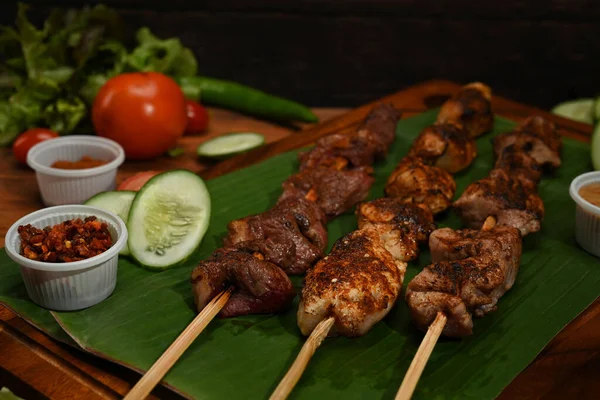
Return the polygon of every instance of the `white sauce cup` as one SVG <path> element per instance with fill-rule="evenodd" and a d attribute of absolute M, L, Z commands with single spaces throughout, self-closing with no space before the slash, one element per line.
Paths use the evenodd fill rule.
<path fill-rule="evenodd" d="M 27 292 L 32 301 L 41 306 L 52 310 L 63 311 L 77 310 L 89 307 L 98 303 L 107 298 L 113 291 L 116 285 L 117 273 L 118 255 L 127 242 L 128 233 L 125 223 L 115 214 L 98 208 L 80 205 L 64 205 L 41 209 L 23 217 L 13 224 L 8 230 L 5 241 L 5 248 L 8 256 L 20 266 L 20 271 L 26 287 Z M 20 254 L 20 238 L 18 232 L 18 226 L 30 224 L 40 229 L 58 224 L 67 220 L 79 218 L 83 219 L 90 216 L 96 216 L 99 221 L 107 223 L 112 238 L 113 244 L 108 250 L 96 256 L 84 260 L 67 263 L 54 263 L 31 260 Z"/>
<path fill-rule="evenodd" d="M 570 186 L 570 195 L 577 205 L 576 210 L 576 239 L 580 246 L 587 251 L 595 256 L 600 257 L 600 207 L 594 205 L 582 197 L 579 193 L 580 189 L 585 186 L 594 183 L 600 183 L 600 171 L 595 171 L 581 174 L 573 180 Z"/>
<path fill-rule="evenodd" d="M 119 144 L 112 140 L 100 137 L 83 135 L 74 135 L 44 141 L 37 144 L 30 149 L 27 156 L 27 163 L 36 173 L 37 182 L 44 204 L 48 206 L 67 204 L 80 204 L 96 194 L 105 191 L 114 190 L 116 186 L 116 175 L 117 169 L 123 162 L 125 158 L 124 150 Z M 108 161 L 107 164 L 92 168 L 73 170 L 54 168 L 50 167 L 56 160 L 79 161 L 84 155 L 97 159 Z"/>

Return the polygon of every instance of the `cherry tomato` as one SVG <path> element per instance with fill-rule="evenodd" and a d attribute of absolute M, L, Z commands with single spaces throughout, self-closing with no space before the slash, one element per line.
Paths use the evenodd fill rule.
<path fill-rule="evenodd" d="M 144 160 L 159 156 L 175 145 L 178 138 L 183 135 L 187 124 L 187 120 L 184 95 L 178 85 L 170 78 L 162 74 L 153 72 L 136 72 L 119 75 L 107 81 L 100 90 L 94 102 L 92 109 L 92 120 L 97 134 L 114 140 L 123 146 L 128 159 Z"/>
<path fill-rule="evenodd" d="M 160 171 L 146 171 L 137 173 L 126 179 L 118 186 L 117 190 L 139 191 L 149 179 L 156 175 L 160 173 Z"/>
<path fill-rule="evenodd" d="M 43 128 L 32 128 L 23 133 L 14 141 L 12 149 L 15 157 L 19 163 L 26 165 L 27 155 L 30 149 L 37 143 L 50 139 L 57 138 L 59 135 L 55 132 L 51 130 Z"/>
<path fill-rule="evenodd" d="M 186 110 L 188 122 L 185 132 L 187 134 L 196 134 L 204 131 L 207 129 L 209 120 L 209 115 L 205 107 L 194 101 L 190 100 L 186 100 Z"/>

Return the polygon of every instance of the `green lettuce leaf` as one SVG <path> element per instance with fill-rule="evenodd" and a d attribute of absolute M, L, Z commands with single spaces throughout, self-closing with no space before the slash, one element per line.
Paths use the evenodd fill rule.
<path fill-rule="evenodd" d="M 42 116 L 46 124 L 51 130 L 65 134 L 73 132 L 80 122 L 86 117 L 87 111 L 85 103 L 80 99 L 76 97 L 71 97 L 73 98 L 65 99 L 61 98 L 47 106 L 44 110 Z"/>
<path fill-rule="evenodd" d="M 128 60 L 129 66 L 135 70 L 140 71 L 153 71 L 175 76 L 191 76 L 196 75 L 198 67 L 196 59 L 190 49 L 184 47 L 178 38 L 171 38 L 162 40 L 153 35 L 147 26 L 138 30 L 136 37 L 139 44 L 130 54 Z"/>

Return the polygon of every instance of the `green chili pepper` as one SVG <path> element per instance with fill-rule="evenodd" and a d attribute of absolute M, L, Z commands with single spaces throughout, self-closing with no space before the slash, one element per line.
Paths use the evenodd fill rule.
<path fill-rule="evenodd" d="M 200 96 L 203 103 L 239 111 L 243 113 L 276 120 L 291 121 L 317 122 L 318 118 L 309 108 L 296 102 L 271 95 L 250 87 L 233 82 L 201 76 L 181 77 L 177 79 L 186 97 L 198 101 Z"/>

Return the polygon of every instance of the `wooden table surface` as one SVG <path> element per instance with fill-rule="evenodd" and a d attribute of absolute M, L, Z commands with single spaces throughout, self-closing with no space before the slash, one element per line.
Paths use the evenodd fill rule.
<path fill-rule="evenodd" d="M 67 399 L 71 398 L 102 399 L 122 397 L 139 378 L 139 374 L 55 341 L 30 325 L 0 304 L 0 386 L 6 386 L 27 399 L 40 398 Z M 285 151 L 300 147 L 332 132 L 352 130 L 364 117 L 373 103 L 350 111 L 341 108 L 319 109 L 314 110 L 323 122 L 315 126 L 280 126 L 221 110 L 211 110 L 211 123 L 208 132 L 202 136 L 184 137 L 179 145 L 185 148 L 185 155 L 172 159 L 166 157 L 150 162 L 126 162 L 118 172 L 118 182 L 139 171 L 185 168 L 198 172 L 207 179 L 241 168 Z M 600 391 L 600 301 L 596 300 L 592 305 L 559 333 L 541 353 L 500 395 L 500 399 L 522 399 L 597 398 Z M 42 207 L 33 171 L 17 165 L 8 149 L 0 149 L 0 244 L 4 244 L 4 236 L 10 225 L 20 217 Z M 256 150 L 214 165 L 202 163 L 195 157 L 195 149 L 200 142 L 225 132 L 242 130 L 261 132 L 266 136 L 268 145 Z M 445 81 L 430 81 L 396 93 L 378 101 L 392 102 L 407 117 L 438 106 L 459 88 L 457 84 Z M 532 114 L 538 114 L 555 121 L 564 135 L 588 142 L 591 126 L 553 116 L 540 110 L 494 96 L 493 107 L 496 114 L 518 121 Z M 159 398 L 180 398 L 176 394 L 160 386 L 152 394 Z"/>

